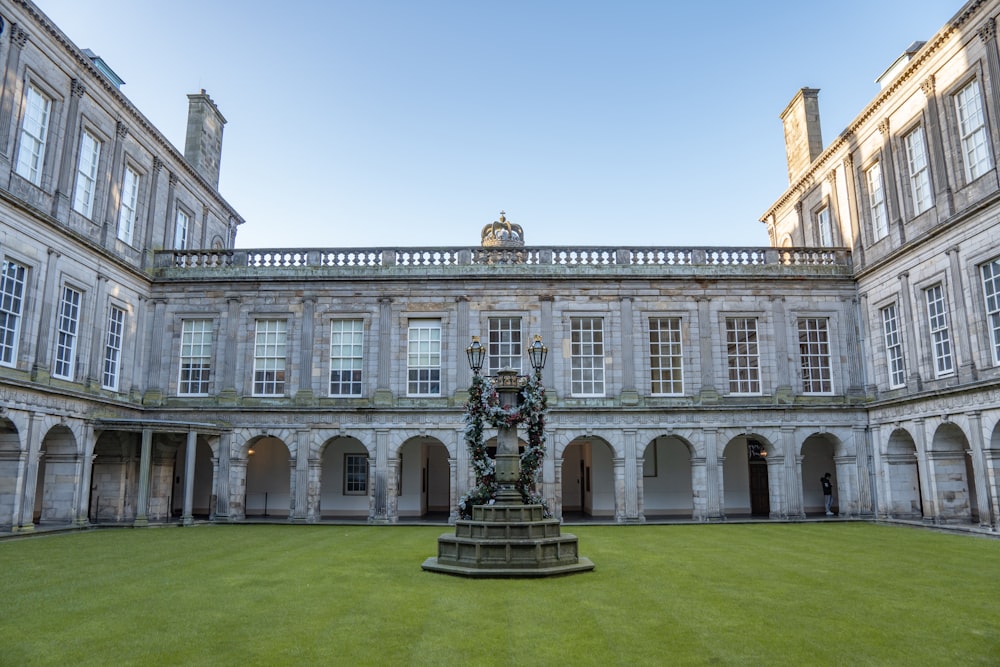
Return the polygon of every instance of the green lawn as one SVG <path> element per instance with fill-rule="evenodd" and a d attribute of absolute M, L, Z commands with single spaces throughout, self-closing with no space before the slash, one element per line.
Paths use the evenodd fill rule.
<path fill-rule="evenodd" d="M 421 562 L 436 553 L 436 538 L 446 528 L 338 526 L 213 526 L 91 531 L 0 542 L 0 665 L 154 664 L 187 665 L 356 664 L 367 665 L 601 665 L 672 664 L 833 665 L 941 665 L 1000 664 L 1000 540 L 858 523 L 575 527 L 582 553 L 597 564 L 594 572 L 541 580 L 472 580 L 421 571 Z"/>

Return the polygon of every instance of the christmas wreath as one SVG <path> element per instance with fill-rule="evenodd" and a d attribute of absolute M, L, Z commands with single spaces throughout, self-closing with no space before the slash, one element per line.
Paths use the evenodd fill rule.
<path fill-rule="evenodd" d="M 472 506 L 492 504 L 495 500 L 498 488 L 495 473 L 495 459 L 490 456 L 485 445 L 484 428 L 488 425 L 495 427 L 515 427 L 524 424 L 527 430 L 528 445 L 521 454 L 519 476 L 516 485 L 525 503 L 542 505 L 547 517 L 549 513 L 544 500 L 534 489 L 535 478 L 545 454 L 544 416 L 546 409 L 546 398 L 540 378 L 537 374 L 530 376 L 519 392 L 518 406 L 501 405 L 493 380 L 476 374 L 473 378 L 465 414 L 466 429 L 464 434 L 475 473 L 475 486 L 459 500 L 459 515 L 464 518 L 472 517 Z"/>

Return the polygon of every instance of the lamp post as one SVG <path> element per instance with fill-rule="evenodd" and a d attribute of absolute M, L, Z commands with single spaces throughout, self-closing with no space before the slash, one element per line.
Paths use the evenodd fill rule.
<path fill-rule="evenodd" d="M 495 474 L 498 485 L 496 503 L 503 505 L 522 505 L 523 500 L 517 486 L 520 473 L 520 459 L 517 426 L 498 426 Z M 527 382 L 527 377 L 518 375 L 516 370 L 506 368 L 497 372 L 495 384 L 501 406 L 516 407 L 521 387 Z M 536 376 L 540 376 L 548 351 L 542 343 L 540 336 L 536 335 L 532 344 L 528 349 L 528 357 Z M 486 351 L 477 337 L 473 337 L 472 343 L 466 350 L 470 367 L 475 375 L 479 375 L 484 361 Z"/>

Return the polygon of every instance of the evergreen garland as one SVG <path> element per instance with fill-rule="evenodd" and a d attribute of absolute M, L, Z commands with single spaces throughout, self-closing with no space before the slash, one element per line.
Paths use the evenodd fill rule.
<path fill-rule="evenodd" d="M 528 377 L 526 384 L 520 389 L 518 406 L 501 405 L 493 380 L 476 374 L 473 378 L 465 414 L 466 429 L 464 434 L 475 473 L 475 486 L 459 500 L 459 515 L 464 518 L 472 517 L 472 506 L 492 504 L 495 500 L 498 489 L 495 473 L 495 459 L 489 456 L 485 444 L 484 429 L 487 424 L 494 427 L 516 427 L 524 423 L 527 429 L 528 445 L 520 455 L 520 471 L 516 486 L 526 504 L 543 505 L 545 515 L 549 517 L 549 511 L 542 496 L 534 490 L 535 477 L 545 455 L 544 419 L 546 410 L 546 398 L 540 377 L 537 373 Z"/>

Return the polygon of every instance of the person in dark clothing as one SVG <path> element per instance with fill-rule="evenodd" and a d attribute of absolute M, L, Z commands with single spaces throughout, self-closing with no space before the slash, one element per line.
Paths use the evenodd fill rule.
<path fill-rule="evenodd" d="M 825 505 L 826 516 L 834 516 L 832 509 L 832 489 L 831 474 L 827 472 L 821 479 Z"/>

